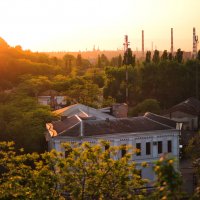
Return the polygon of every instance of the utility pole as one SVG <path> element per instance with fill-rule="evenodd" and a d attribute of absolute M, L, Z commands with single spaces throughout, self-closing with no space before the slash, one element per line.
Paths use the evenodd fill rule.
<path fill-rule="evenodd" d="M 128 35 L 125 35 L 124 40 L 124 44 L 123 42 L 124 48 L 124 55 L 127 54 L 128 55 L 128 47 L 130 43 L 129 41 L 128 43 Z M 126 102 L 128 105 L 128 74 L 127 63 L 126 66 Z M 126 60 L 126 64 L 128 61 L 128 56 L 127 56 L 125 58 Z"/>

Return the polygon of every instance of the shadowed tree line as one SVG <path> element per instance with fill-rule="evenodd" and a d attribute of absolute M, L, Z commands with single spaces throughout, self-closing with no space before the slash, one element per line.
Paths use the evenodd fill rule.
<path fill-rule="evenodd" d="M 0 39 L 0 136 L 0 140 L 14 140 L 18 146 L 26 146 L 25 150 L 30 151 L 42 151 L 41 147 L 41 143 L 45 129 L 45 123 L 53 119 L 50 108 L 38 105 L 37 98 L 41 93 L 47 90 L 52 89 L 67 97 L 67 105 L 78 102 L 94 107 L 109 106 L 116 102 L 120 103 L 126 101 L 125 94 L 127 86 L 129 91 L 128 102 L 130 107 L 134 107 L 129 112 L 130 116 L 136 116 L 147 111 L 158 113 L 162 110 L 170 107 L 192 96 L 198 97 L 200 87 L 199 83 L 200 77 L 200 50 L 196 59 L 183 61 L 183 53 L 179 48 L 174 56 L 166 51 L 161 54 L 156 49 L 152 56 L 148 50 L 144 62 L 137 61 L 130 48 L 123 56 L 120 55 L 109 60 L 104 54 L 98 56 L 95 63 L 81 57 L 81 52 L 77 57 L 67 54 L 61 59 L 54 57 L 50 58 L 46 54 L 40 53 L 34 53 L 28 50 L 24 51 L 20 46 L 11 47 L 2 39 Z M 126 82 L 126 69 L 128 72 L 128 82 Z M 31 143 L 32 139 L 36 142 Z"/>

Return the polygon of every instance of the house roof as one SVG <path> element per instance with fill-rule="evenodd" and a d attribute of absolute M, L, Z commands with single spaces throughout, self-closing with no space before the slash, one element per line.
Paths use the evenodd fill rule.
<path fill-rule="evenodd" d="M 97 109 L 87 106 L 86 106 L 82 104 L 76 104 L 66 107 L 63 108 L 58 110 L 55 110 L 53 113 L 57 115 L 66 116 L 70 117 L 71 116 L 75 115 L 79 115 L 79 113 L 82 113 L 82 115 L 86 115 L 91 117 L 91 116 L 96 118 L 97 119 L 103 119 L 105 120 L 107 118 L 114 119 L 115 117 L 108 114 L 104 113 Z"/>
<path fill-rule="evenodd" d="M 152 120 L 158 123 L 163 124 L 166 126 L 172 127 L 176 127 L 176 122 L 172 120 L 171 120 L 168 118 L 155 114 L 148 112 L 144 114 L 144 117 L 148 117 L 147 118 Z"/>
<path fill-rule="evenodd" d="M 54 96 L 59 95 L 59 92 L 55 90 L 47 90 L 42 92 L 41 92 L 39 96 Z"/>
<path fill-rule="evenodd" d="M 70 130 L 74 126 L 79 123 L 80 123 L 80 117 L 79 119 L 76 115 L 65 119 L 61 121 L 62 120 L 56 121 L 51 122 L 53 123 L 47 123 L 47 125 L 46 126 L 51 136 L 52 137 L 56 136 L 60 134 L 61 134 L 67 130 Z"/>
<path fill-rule="evenodd" d="M 178 104 L 167 110 L 164 114 L 166 114 L 174 112 L 179 111 L 190 114 L 195 115 L 199 115 L 200 113 L 200 101 L 198 99 L 191 97 L 186 100 Z"/>
<path fill-rule="evenodd" d="M 144 116 L 128 118 L 120 118 L 101 120 L 81 120 L 76 114 L 74 117 L 68 118 L 62 122 L 58 121 L 53 123 L 53 129 L 57 132 L 56 136 L 62 136 L 77 137 L 82 135 L 85 136 L 92 136 L 112 134 L 117 134 L 136 133 L 152 131 L 160 130 L 164 130 L 175 129 L 176 127 L 176 122 L 173 121 L 164 117 L 159 116 L 152 113 L 146 113 Z M 82 129 L 82 134 L 81 132 Z"/>

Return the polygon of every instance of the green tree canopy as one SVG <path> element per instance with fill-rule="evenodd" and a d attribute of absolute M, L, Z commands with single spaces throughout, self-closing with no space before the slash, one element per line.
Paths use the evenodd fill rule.
<path fill-rule="evenodd" d="M 161 110 L 159 103 L 156 99 L 145 99 L 145 100 L 140 103 L 139 103 L 134 107 L 130 113 L 131 116 L 137 116 L 145 113 L 146 112 L 150 112 L 154 113 L 159 114 Z"/>
<path fill-rule="evenodd" d="M 168 55 L 167 50 L 164 50 L 162 55 L 161 58 L 163 60 L 167 60 L 168 59 Z"/>
<path fill-rule="evenodd" d="M 124 53 L 123 64 L 124 65 L 128 65 L 135 66 L 135 56 L 132 55 L 132 51 L 131 48 L 128 48 L 126 52 Z"/>
<path fill-rule="evenodd" d="M 155 163 L 154 170 L 158 178 L 155 183 L 156 191 L 150 194 L 146 193 L 145 186 L 148 180 L 142 179 L 135 163 L 131 161 L 131 157 L 133 149 L 127 146 L 112 146 L 107 142 L 103 141 L 98 144 L 91 144 L 87 142 L 80 144 L 63 144 L 63 150 L 65 153 L 56 152 L 55 150 L 41 154 L 36 153 L 30 154 L 25 154 L 21 148 L 17 153 L 14 149 L 12 142 L 0 142 L 0 199 L 30 199 L 34 200 L 38 199 L 65 200 L 63 199 L 82 200 L 113 200 L 120 199 L 118 200 L 159 199 L 180 199 L 180 174 L 174 170 L 173 163 L 175 161 L 171 158 L 162 158 Z M 122 149 L 127 152 L 122 157 L 118 157 L 119 153 Z M 142 167 L 148 167 L 148 163 L 141 163 Z"/>
<path fill-rule="evenodd" d="M 179 48 L 176 53 L 175 59 L 180 63 L 182 63 L 183 59 L 183 50 L 182 52 L 180 48 Z"/>
<path fill-rule="evenodd" d="M 159 55 L 159 51 L 157 50 L 155 50 L 153 56 L 152 61 L 155 63 L 159 63 L 160 59 Z"/>
<path fill-rule="evenodd" d="M 151 61 L 151 51 L 147 51 L 146 53 L 146 57 L 145 61 L 146 63 L 150 63 Z"/>

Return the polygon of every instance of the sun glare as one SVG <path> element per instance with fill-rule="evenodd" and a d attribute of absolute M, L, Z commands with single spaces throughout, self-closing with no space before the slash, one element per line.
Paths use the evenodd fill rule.
<path fill-rule="evenodd" d="M 76 0 L 72 1 L 58 0 L 42 0 L 23 0 L 15 1 L 9 0 L 0 2 L 0 21 L 1 27 L 0 36 L 4 38 L 12 45 L 20 44 L 25 48 L 31 49 L 35 51 L 70 50 L 83 50 L 87 48 L 91 49 L 95 45 L 99 46 L 103 49 L 115 49 L 121 46 L 122 48 L 123 35 L 128 34 L 131 41 L 132 49 L 141 48 L 141 30 L 145 30 L 145 48 L 150 50 L 152 42 L 161 49 L 169 49 L 170 27 L 174 28 L 175 45 L 187 50 L 191 50 L 192 32 L 193 25 L 197 30 L 200 29 L 197 22 L 200 16 L 198 9 L 200 6 L 200 1 L 195 0 L 191 1 L 190 0 L 174 1 L 143 0 L 139 1 L 135 0 L 116 1 L 112 0 Z"/>

